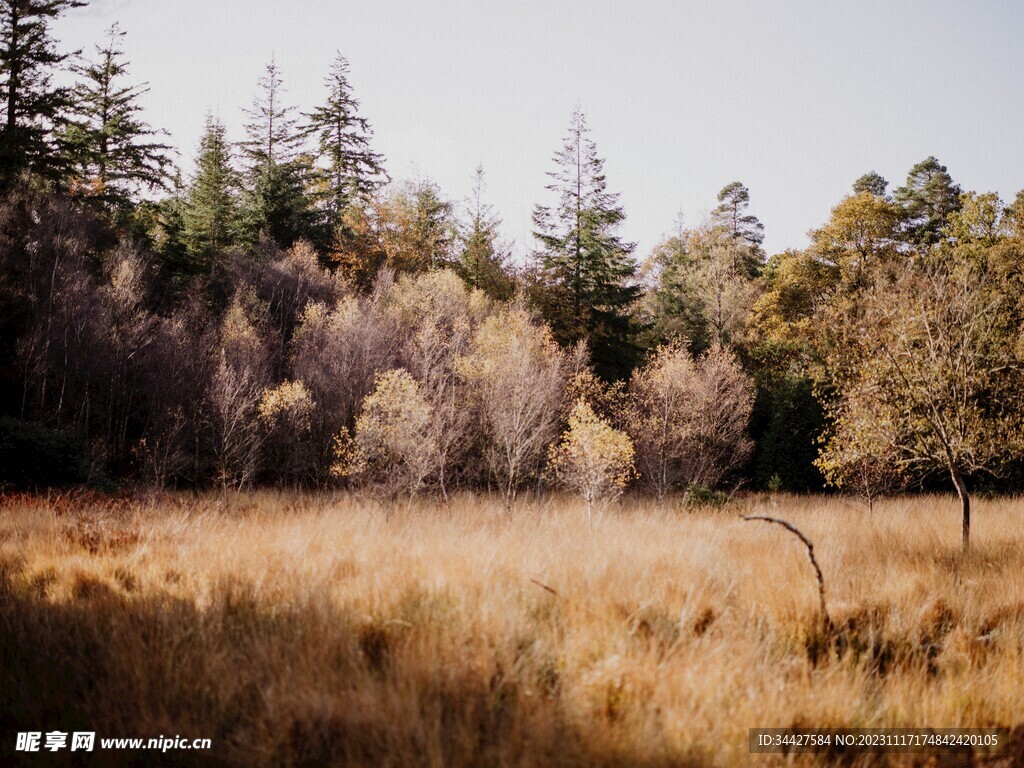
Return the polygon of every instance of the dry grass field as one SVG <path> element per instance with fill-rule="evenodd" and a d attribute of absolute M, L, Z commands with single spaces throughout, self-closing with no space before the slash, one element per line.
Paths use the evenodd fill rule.
<path fill-rule="evenodd" d="M 258 493 L 114 500 L 101 497 L 0 496 L 0 763 L 15 764 L 12 733 L 19 730 L 93 730 L 100 736 L 177 735 L 212 738 L 214 748 L 203 756 L 96 753 L 90 763 L 267 766 L 723 766 L 820 764 L 828 758 L 748 755 L 746 729 L 756 726 L 1004 726 L 1016 729 L 1011 753 L 984 765 L 1024 765 L 1024 509 L 1017 499 L 978 502 L 971 555 L 961 559 L 959 507 L 951 497 L 919 497 L 881 502 L 872 513 L 841 498 L 751 496 L 716 510 L 661 510 L 652 502 L 627 500 L 590 527 L 575 501 L 555 498 L 521 505 L 509 520 L 496 499 L 462 497 L 445 506 L 419 501 L 385 516 L 375 503 L 346 496 Z M 816 544 L 838 639 L 823 634 L 813 573 L 800 542 L 779 527 L 738 519 L 740 512 L 780 515 L 800 526 Z M 866 755 L 831 759 L 842 765 L 969 765 L 970 757 Z M 23 765 L 48 765 L 72 758 L 67 753 L 20 756 Z"/>

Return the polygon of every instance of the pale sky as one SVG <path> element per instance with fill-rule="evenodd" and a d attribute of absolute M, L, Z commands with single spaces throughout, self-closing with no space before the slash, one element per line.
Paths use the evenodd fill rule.
<path fill-rule="evenodd" d="M 243 108 L 250 105 L 265 64 L 275 54 L 290 101 L 308 111 L 323 99 L 323 80 L 337 50 L 349 58 L 351 82 L 394 179 L 423 175 L 436 181 L 449 199 L 460 201 L 469 193 L 473 168 L 482 162 L 488 175 L 490 196 L 520 257 L 532 246 L 529 217 L 535 202 L 547 202 L 546 173 L 578 103 L 586 114 L 613 191 L 620 191 L 627 218 L 623 231 L 642 259 L 682 213 L 690 226 L 714 206 L 717 190 L 736 179 L 750 187 L 752 210 L 765 223 L 767 252 L 807 245 L 806 231 L 821 224 L 859 175 L 874 168 L 897 187 L 915 162 L 934 154 L 965 189 L 996 191 L 1009 200 L 1024 184 L 1024 3 L 1019 0 L 821 0 L 755 1 L 703 0 L 93 0 L 90 6 L 70 13 L 54 31 L 65 47 L 91 51 L 111 22 L 121 22 L 133 80 L 150 82 L 145 118 L 170 132 L 187 172 L 208 110 L 223 118 L 232 140 L 242 139 Z"/>

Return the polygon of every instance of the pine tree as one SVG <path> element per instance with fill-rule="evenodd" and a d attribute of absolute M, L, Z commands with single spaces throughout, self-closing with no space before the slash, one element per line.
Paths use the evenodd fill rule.
<path fill-rule="evenodd" d="M 238 173 L 231 167 L 231 153 L 223 124 L 210 115 L 200 144 L 195 174 L 190 185 L 184 207 L 184 239 L 192 266 L 192 271 L 198 274 L 208 274 L 217 258 L 228 248 L 238 242 L 238 221 L 237 192 L 239 184 Z"/>
<path fill-rule="evenodd" d="M 138 117 L 141 110 L 140 97 L 148 91 L 148 85 L 121 85 L 128 70 L 120 44 L 125 35 L 115 23 L 108 31 L 108 43 L 103 47 L 97 46 L 97 61 L 73 68 L 82 79 L 74 91 L 75 106 L 69 125 L 63 132 L 65 149 L 78 180 L 80 190 L 93 194 L 103 203 L 116 209 L 125 209 L 130 203 L 133 195 L 141 189 L 165 188 L 167 180 L 171 147 L 152 139 L 158 134 Z"/>
<path fill-rule="evenodd" d="M 457 270 L 467 285 L 482 290 L 490 296 L 502 300 L 509 299 L 515 286 L 506 271 L 505 265 L 509 257 L 508 248 L 500 241 L 499 234 L 501 219 L 494 213 L 493 206 L 483 201 L 486 182 L 483 166 L 478 166 L 474 175 L 474 186 L 467 204 L 468 221 L 460 227 L 461 248 Z"/>
<path fill-rule="evenodd" d="M 906 221 L 906 234 L 908 241 L 915 245 L 927 247 L 941 240 L 941 231 L 951 215 L 960 209 L 961 188 L 953 181 L 946 168 L 932 155 L 911 168 L 905 186 L 895 189 L 895 198 L 904 210 Z"/>
<path fill-rule="evenodd" d="M 50 33 L 50 25 L 67 11 L 85 5 L 81 0 L 0 0 L 0 84 L 5 102 L 5 119 L 0 146 L 0 187 L 8 188 L 26 168 L 53 181 L 61 174 L 61 163 L 54 142 L 53 129 L 60 124 L 62 112 L 70 102 L 70 89 L 52 84 L 52 74 L 71 54 L 60 54 Z"/>
<path fill-rule="evenodd" d="M 240 145 L 245 164 L 248 190 L 244 203 L 245 237 L 251 242 L 265 235 L 286 248 L 298 238 L 312 235 L 313 217 L 306 195 L 306 181 L 310 167 L 309 158 L 300 154 L 302 136 L 297 126 L 294 108 L 283 104 L 284 91 L 276 62 L 272 59 L 259 83 L 261 94 L 254 100 L 252 108 L 246 112 L 249 120 L 245 127 L 247 140 Z"/>
<path fill-rule="evenodd" d="M 331 228 L 336 228 L 341 224 L 343 213 L 349 205 L 364 200 L 389 180 L 383 164 L 384 157 L 371 149 L 372 129 L 367 120 L 358 115 L 359 103 L 354 97 L 348 78 L 349 63 L 339 52 L 325 82 L 328 90 L 328 97 L 323 105 L 305 116 L 304 133 L 316 137 L 319 161 L 324 163 L 327 188 L 326 199 Z"/>
<path fill-rule="evenodd" d="M 764 237 L 764 227 L 757 217 L 749 213 L 749 189 L 740 182 L 736 181 L 725 186 L 718 194 L 717 199 L 719 204 L 712 212 L 712 224 L 726 231 L 729 235 L 741 247 L 735 251 L 740 261 L 736 266 L 746 271 L 752 276 L 757 275 L 763 262 L 763 253 L 761 247 Z"/>
<path fill-rule="evenodd" d="M 543 287 L 539 301 L 555 336 L 563 345 L 587 340 L 597 372 L 607 378 L 623 378 L 628 375 L 639 353 L 633 341 L 637 330 L 631 313 L 642 289 L 635 283 L 636 265 L 632 257 L 635 244 L 624 242 L 616 232 L 625 217 L 618 194 L 609 192 L 603 167 L 581 111 L 575 110 L 571 120 L 569 133 L 562 148 L 553 157 L 558 169 L 547 174 L 553 180 L 546 188 L 559 196 L 555 207 L 536 206 L 533 214 L 534 234 L 541 247 L 538 256 Z"/>
<path fill-rule="evenodd" d="M 888 185 L 888 181 L 874 170 L 864 174 L 855 181 L 853 185 L 853 193 L 856 195 L 864 192 L 868 192 L 877 197 L 886 197 L 886 193 Z"/>
<path fill-rule="evenodd" d="M 241 143 L 242 153 L 249 168 L 258 169 L 263 166 L 288 163 L 294 160 L 301 142 L 296 126 L 295 109 L 282 103 L 284 91 L 276 60 L 272 59 L 265 69 L 265 74 L 258 82 L 262 94 L 254 99 L 252 106 L 246 113 L 249 120 L 245 127 L 248 139 Z"/>

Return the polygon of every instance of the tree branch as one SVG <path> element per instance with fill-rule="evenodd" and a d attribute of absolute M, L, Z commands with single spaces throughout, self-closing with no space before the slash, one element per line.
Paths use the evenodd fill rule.
<path fill-rule="evenodd" d="M 831 632 L 833 625 L 827 610 L 823 575 L 815 555 L 813 543 L 802 532 L 789 522 L 775 517 L 755 515 L 740 515 L 744 521 L 762 521 L 779 525 L 783 527 L 799 538 L 806 548 L 809 559 L 815 571 L 817 580 L 821 615 L 823 628 L 826 634 Z"/>

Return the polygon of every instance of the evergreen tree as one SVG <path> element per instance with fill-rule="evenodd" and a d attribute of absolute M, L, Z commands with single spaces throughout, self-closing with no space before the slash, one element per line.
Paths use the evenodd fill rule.
<path fill-rule="evenodd" d="M 0 187 L 5 188 L 11 185 L 23 170 L 28 169 L 48 179 L 59 178 L 62 166 L 54 142 L 53 130 L 61 121 L 61 113 L 70 103 L 69 88 L 52 85 L 52 74 L 70 55 L 59 53 L 50 32 L 50 25 L 67 11 L 85 5 L 81 0 L 0 0 L 0 84 L 5 102 L 5 119 L 0 146 Z"/>
<path fill-rule="evenodd" d="M 456 229 L 452 204 L 443 198 L 439 187 L 428 179 L 419 179 L 394 189 L 392 194 L 377 207 L 376 216 L 380 239 L 385 252 L 388 266 L 399 272 L 420 272 L 451 267 L 455 262 Z"/>
<path fill-rule="evenodd" d="M 635 283 L 636 265 L 631 255 L 636 244 L 624 242 L 615 232 L 626 216 L 618 201 L 619 195 L 608 191 L 603 168 L 604 160 L 598 157 L 595 144 L 590 138 L 584 115 L 578 110 L 573 114 L 565 144 L 553 157 L 558 169 L 548 174 L 552 181 L 546 188 L 559 196 L 555 207 L 536 206 L 533 215 L 534 235 L 540 244 L 539 259 L 544 287 L 540 299 L 543 311 L 557 339 L 564 345 L 587 340 L 597 370 L 603 377 L 619 379 L 628 375 L 640 352 L 633 341 L 637 330 L 631 313 L 642 289 Z"/>
<path fill-rule="evenodd" d="M 719 204 L 712 212 L 712 224 L 726 231 L 737 244 L 742 246 L 735 251 L 741 263 L 736 266 L 745 270 L 753 276 L 758 273 L 763 263 L 763 255 L 761 247 L 764 237 L 764 227 L 757 217 L 749 213 L 749 189 L 740 182 L 736 181 L 725 186 L 718 194 L 717 199 Z"/>
<path fill-rule="evenodd" d="M 905 186 L 895 189 L 895 199 L 903 209 L 905 217 L 906 236 L 909 242 L 918 246 L 927 247 L 940 241 L 942 230 L 951 215 L 960 209 L 961 188 L 953 181 L 946 168 L 932 155 L 911 168 Z"/>
<path fill-rule="evenodd" d="M 326 199 L 331 229 L 341 226 L 343 213 L 349 205 L 364 200 L 389 180 L 383 165 L 383 156 L 371 149 L 372 129 L 368 121 L 358 115 L 359 103 L 354 97 L 348 78 L 349 63 L 339 52 L 325 82 L 328 90 L 327 102 L 305 116 L 304 134 L 316 137 L 318 160 L 325 164 Z"/>
<path fill-rule="evenodd" d="M 237 194 L 239 183 L 238 174 L 231 166 L 231 153 L 223 124 L 211 116 L 207 118 L 205 130 L 200 143 L 195 172 L 184 205 L 184 240 L 188 253 L 191 271 L 198 274 L 208 274 L 217 258 L 238 240 L 238 219 Z"/>
<path fill-rule="evenodd" d="M 245 162 L 248 187 L 244 205 L 246 238 L 251 242 L 264 235 L 283 246 L 290 246 L 295 240 L 312 234 L 313 217 L 306 194 L 306 181 L 310 167 L 309 158 L 299 154 L 302 136 L 297 126 L 294 108 L 283 104 L 284 91 L 276 62 L 272 59 L 259 83 L 261 95 L 256 98 L 247 114 L 249 122 L 245 125 L 247 140 L 240 145 Z"/>
<path fill-rule="evenodd" d="M 159 257 L 161 290 L 159 295 L 169 297 L 179 295 L 194 274 L 195 263 L 190 258 L 188 244 L 186 240 L 186 224 L 188 213 L 188 204 L 187 191 L 184 186 L 180 172 L 177 172 L 172 183 L 172 195 L 156 204 L 156 223 L 152 234 L 153 246 Z"/>
<path fill-rule="evenodd" d="M 104 47 L 97 46 L 97 61 L 73 68 L 82 80 L 74 90 L 75 106 L 68 126 L 63 133 L 66 149 L 81 190 L 94 195 L 105 204 L 117 209 L 125 209 L 138 190 L 166 187 L 171 147 L 152 139 L 158 134 L 139 118 L 142 107 L 138 99 L 149 90 L 146 84 L 134 86 L 120 84 L 128 70 L 120 44 L 125 35 L 115 23 L 108 31 L 109 40 Z"/>
<path fill-rule="evenodd" d="M 855 195 L 868 192 L 877 197 L 886 197 L 886 192 L 888 185 L 887 180 L 875 171 L 870 171 L 857 179 L 853 185 L 853 191 Z"/>
<path fill-rule="evenodd" d="M 683 227 L 681 217 L 676 233 L 666 237 L 653 248 L 649 262 L 655 281 L 646 297 L 652 315 L 656 344 L 663 343 L 680 336 L 688 340 L 692 352 L 700 353 L 706 350 L 710 342 L 710 331 L 701 296 L 693 276 L 697 270 L 690 247 L 689 234 Z"/>
<path fill-rule="evenodd" d="M 480 289 L 492 297 L 503 300 L 510 298 L 514 288 L 513 282 L 506 271 L 505 265 L 509 257 L 508 248 L 500 241 L 499 234 L 501 219 L 494 213 L 493 206 L 483 201 L 486 182 L 483 166 L 478 166 L 474 175 L 474 184 L 471 196 L 467 202 L 468 221 L 460 228 L 461 251 L 459 255 L 458 272 L 469 286 Z"/>

